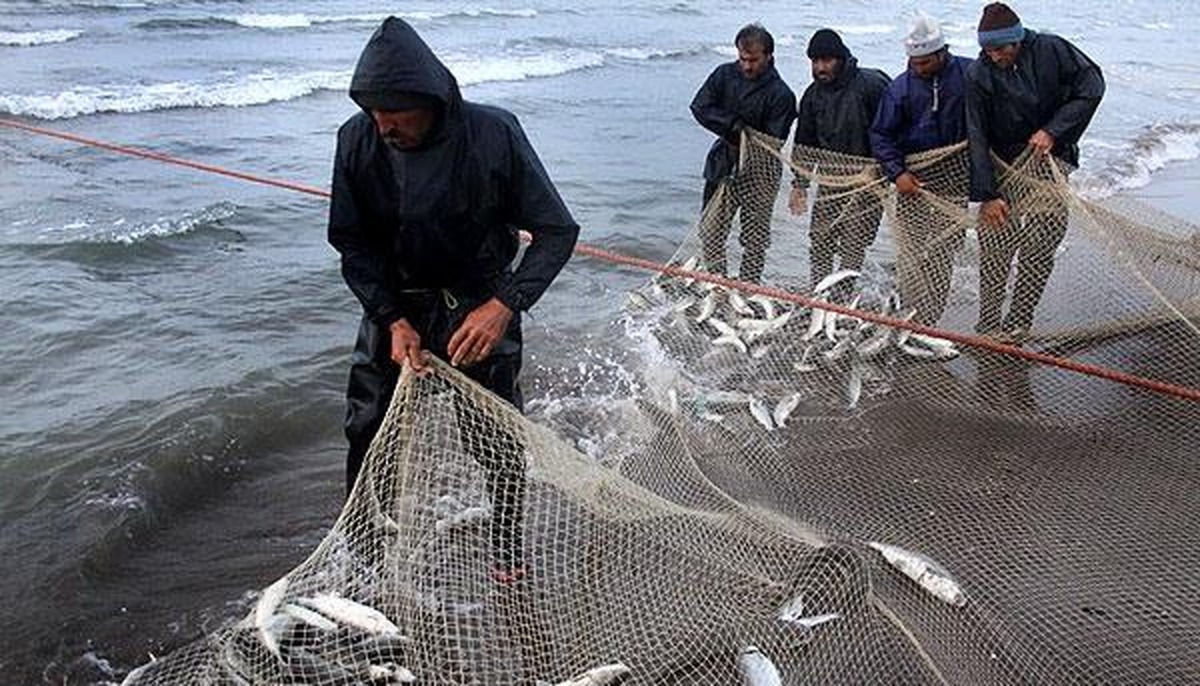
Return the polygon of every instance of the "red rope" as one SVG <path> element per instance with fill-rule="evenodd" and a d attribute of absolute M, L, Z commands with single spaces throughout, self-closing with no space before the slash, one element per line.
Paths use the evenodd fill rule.
<path fill-rule="evenodd" d="M 825 310 L 892 327 L 947 340 L 962 345 L 985 350 L 1183 399 L 1200 402 L 1200 389 L 1155 380 L 997 342 L 984 337 L 962 334 L 935 328 L 873 312 L 856 310 L 779 289 L 734 280 L 705 272 L 693 271 L 640 258 L 616 253 L 581 243 L 575 247 L 575 254 L 607 262 L 678 277 L 707 282 L 753 294 L 759 294 L 805 307 Z M 120 153 L 326 198 L 330 197 L 330 192 L 312 186 L 277 180 L 153 152 L 38 127 L 0 117 L 0 125 L 15 129 Z"/>

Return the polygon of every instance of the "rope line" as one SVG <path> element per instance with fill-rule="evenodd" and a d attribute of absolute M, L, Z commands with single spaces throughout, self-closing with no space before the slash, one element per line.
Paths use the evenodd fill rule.
<path fill-rule="evenodd" d="M 1200 389 L 1156 380 L 998 342 L 981 336 L 956 333 L 877 313 L 854 309 L 777 288 L 739 281 L 711 273 L 690 270 L 612 251 L 579 242 L 575 247 L 574 254 L 608 263 L 676 277 L 693 279 L 752 294 L 757 294 L 811 309 L 820 309 L 878 324 L 947 340 L 965 346 L 980 349 L 1190 401 L 1200 402 Z M 331 192 L 313 186 L 274 179 L 132 147 L 112 143 L 31 125 L 6 118 L 0 118 L 0 126 L 128 155 L 329 199 Z"/>

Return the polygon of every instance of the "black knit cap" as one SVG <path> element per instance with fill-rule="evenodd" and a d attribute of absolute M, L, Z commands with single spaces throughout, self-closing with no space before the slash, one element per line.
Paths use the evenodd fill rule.
<path fill-rule="evenodd" d="M 985 7 L 978 26 L 978 31 L 982 32 L 1008 28 L 1022 23 L 1017 14 L 1006 4 L 1002 2 L 993 2 Z"/>
<path fill-rule="evenodd" d="M 827 58 L 831 57 L 845 60 L 850 57 L 850 52 L 843 42 L 839 34 L 831 29 L 823 28 L 814 33 L 807 48 L 807 55 L 810 59 Z"/>

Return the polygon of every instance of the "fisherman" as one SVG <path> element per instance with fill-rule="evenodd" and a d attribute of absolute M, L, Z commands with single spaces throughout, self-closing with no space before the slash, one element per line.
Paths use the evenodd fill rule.
<path fill-rule="evenodd" d="M 727 271 L 726 244 L 733 219 L 740 209 L 741 230 L 738 239 L 743 250 L 738 277 L 743 281 L 758 282 L 761 278 L 770 241 L 770 220 L 783 165 L 770 160 L 767 173 L 753 177 L 739 166 L 741 132 L 745 129 L 755 130 L 785 141 L 795 118 L 796 96 L 774 68 L 774 38 L 762 25 L 750 23 L 735 34 L 738 61 L 722 64 L 711 73 L 690 104 L 692 114 L 701 125 L 718 136 L 707 156 L 704 173 L 703 205 L 707 209 L 700 233 L 705 269 L 723 276 Z M 721 204 L 709 208 L 714 196 Z"/>
<path fill-rule="evenodd" d="M 389 16 L 373 34 L 360 57 L 351 82 L 350 97 L 362 109 L 340 127 L 334 169 L 328 238 L 340 254 L 343 277 L 364 308 L 350 371 L 345 429 L 348 440 L 347 485 L 352 490 L 366 453 L 390 403 L 402 365 L 427 373 L 430 353 L 462 369 L 466 375 L 520 410 L 523 401 L 517 380 L 522 360 L 520 315 L 537 301 L 571 255 L 579 230 L 514 116 L 503 109 L 463 101 L 455 78 L 407 23 Z M 513 582 L 524 576 L 521 529 L 525 487 L 521 444 L 461 397 L 457 417 L 467 448 L 485 469 L 493 507 L 491 534 L 495 566 L 492 575 L 500 582 Z M 511 266 L 518 251 L 518 230 L 526 230 L 534 237 L 515 273 Z"/>
<path fill-rule="evenodd" d="M 1012 186 L 1000 185 L 992 156 L 1011 164 L 1029 147 L 1035 155 L 1050 155 L 1072 168 L 1079 164 L 1078 143 L 1105 94 L 1105 82 L 1100 68 L 1080 50 L 1059 36 L 1024 29 L 1017 14 L 1005 3 L 997 2 L 985 6 L 977 32 L 983 54 L 968 70 L 967 119 L 971 164 L 970 200 L 980 202 L 980 316 L 976 331 L 1015 344 L 1027 338 L 1035 312 L 1053 268 L 1055 254 L 1066 233 L 1069 211 L 1063 193 L 1040 193 L 1037 202 L 1017 206 Z M 1015 255 L 1018 263 L 1014 290 L 1007 317 L 1001 316 L 1010 266 Z M 1048 163 L 1031 168 L 1051 170 Z"/>
<path fill-rule="evenodd" d="M 845 155 L 867 157 L 871 155 L 869 132 L 883 94 L 891 79 L 878 69 L 861 68 L 837 32 L 824 27 L 813 34 L 806 50 L 811 61 L 813 80 L 801 97 L 795 136 L 796 163 L 804 173 L 819 172 L 811 160 L 805 160 L 802 150 L 815 148 Z M 839 259 L 839 269 L 860 270 L 864 262 L 866 250 L 876 237 L 882 213 L 882 198 L 869 189 L 819 188 L 810 223 L 810 279 L 813 286 L 833 271 L 835 257 Z M 799 216 L 807 213 L 809 177 L 798 173 L 793 181 L 788 205 L 792 213 Z"/>
<path fill-rule="evenodd" d="M 904 42 L 909 68 L 889 85 L 883 96 L 870 132 L 871 150 L 897 191 L 898 280 L 903 306 L 915 310 L 917 323 L 934 326 L 944 313 L 951 280 L 953 257 L 964 241 L 965 225 L 961 220 L 967 208 L 966 188 L 956 183 L 954 170 L 967 154 L 950 156 L 918 171 L 909 168 L 905 156 L 954 145 L 966 141 L 966 71 L 973 60 L 951 54 L 939 23 L 921 14 L 914 21 Z"/>

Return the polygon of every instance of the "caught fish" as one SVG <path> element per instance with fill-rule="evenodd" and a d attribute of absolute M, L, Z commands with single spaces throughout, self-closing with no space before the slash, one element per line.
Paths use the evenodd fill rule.
<path fill-rule="evenodd" d="M 802 338 L 803 341 L 807 342 L 812 340 L 823 330 L 825 319 L 828 313 L 826 310 L 818 308 L 812 308 L 810 320 L 808 329 Z M 822 299 L 818 299 L 819 302 L 827 302 Z"/>
<path fill-rule="evenodd" d="M 906 342 L 898 342 L 897 346 L 900 351 L 916 359 L 943 361 L 956 358 L 959 354 L 957 348 L 930 348 L 912 345 Z"/>
<path fill-rule="evenodd" d="M 371 682 L 384 681 L 388 683 L 397 683 L 402 684 L 413 683 L 417 680 L 415 676 L 411 671 L 404 667 L 389 663 L 382 665 L 369 665 L 367 676 Z"/>
<path fill-rule="evenodd" d="M 683 263 L 681 269 L 688 272 L 694 272 L 699 263 L 699 255 L 694 255 Z M 683 282 L 685 286 L 691 286 L 695 281 L 694 277 L 690 276 L 685 276 Z"/>
<path fill-rule="evenodd" d="M 804 617 L 798 617 L 782 620 L 788 623 L 806 629 L 811 629 L 821 625 L 841 618 L 841 615 L 837 613 L 828 613 L 819 615 Z"/>
<path fill-rule="evenodd" d="M 752 359 L 760 360 L 766 356 L 770 352 L 771 348 L 770 344 L 765 344 L 758 347 L 751 351 L 750 355 Z"/>
<path fill-rule="evenodd" d="M 335 632 L 337 629 L 337 625 L 319 613 L 305 607 L 291 603 L 283 605 L 282 612 L 286 615 L 303 623 L 326 632 Z"/>
<path fill-rule="evenodd" d="M 684 298 L 672 305 L 672 311 L 678 313 L 682 313 L 692 307 L 697 301 L 693 298 Z"/>
<path fill-rule="evenodd" d="M 830 362 L 834 362 L 840 359 L 849 351 L 852 346 L 852 342 L 850 338 L 843 338 L 829 350 L 823 353 L 824 357 Z"/>
<path fill-rule="evenodd" d="M 860 357 L 868 359 L 873 357 L 883 352 L 887 347 L 891 339 L 893 331 L 892 328 L 885 325 L 880 325 L 873 334 L 857 346 L 856 352 Z"/>
<path fill-rule="evenodd" d="M 861 366 L 855 362 L 852 362 L 850 368 L 847 392 L 848 407 L 852 410 L 856 408 L 862 393 L 863 385 L 863 378 Z"/>
<path fill-rule="evenodd" d="M 752 396 L 749 401 L 749 409 L 752 416 L 756 421 L 769 431 L 775 430 L 775 425 L 772 416 L 771 410 L 760 400 Z"/>
<path fill-rule="evenodd" d="M 802 592 L 785 603 L 779 609 L 777 613 L 777 618 L 781 621 L 789 622 L 803 616 L 806 609 L 806 593 Z"/>
<path fill-rule="evenodd" d="M 931 349 L 954 350 L 956 347 L 955 343 L 946 339 L 915 333 L 911 333 L 907 340 L 914 342 Z"/>
<path fill-rule="evenodd" d="M 557 686 L 615 686 L 621 683 L 631 674 L 631 670 L 622 663 L 615 663 L 592 669 L 567 681 L 560 682 Z"/>
<path fill-rule="evenodd" d="M 750 307 L 745 299 L 737 289 L 729 289 L 727 292 L 730 305 L 735 312 L 744 316 L 755 317 L 757 313 Z"/>
<path fill-rule="evenodd" d="M 676 415 L 680 414 L 680 406 L 677 392 L 673 387 L 667 390 L 668 408 L 671 414 Z"/>
<path fill-rule="evenodd" d="M 712 316 L 716 308 L 716 298 L 715 291 L 709 291 L 701 302 L 699 312 L 694 321 L 698 324 L 702 323 Z"/>
<path fill-rule="evenodd" d="M 819 368 L 808 361 L 814 349 L 814 346 L 810 345 L 806 347 L 806 348 L 799 361 L 793 364 L 794 369 L 802 373 L 806 373 L 815 371 Z"/>
<path fill-rule="evenodd" d="M 773 662 L 755 646 L 751 645 L 746 647 L 742 652 L 739 661 L 740 666 L 746 686 L 782 686 L 782 680 L 780 672 Z"/>
<path fill-rule="evenodd" d="M 735 334 L 722 335 L 711 342 L 715 346 L 727 345 L 735 348 L 744 354 L 748 354 L 749 350 L 745 342 Z"/>
<path fill-rule="evenodd" d="M 261 642 L 272 654 L 279 655 L 278 639 L 271 621 L 281 603 L 289 585 L 289 577 L 285 575 L 265 589 L 259 599 L 254 612 L 254 624 L 259 634 Z"/>
<path fill-rule="evenodd" d="M 837 327 L 841 315 L 834 311 L 826 311 L 824 321 L 824 334 L 829 341 L 835 341 L 837 338 Z"/>
<path fill-rule="evenodd" d="M 772 413 L 772 418 L 774 425 L 778 428 L 785 428 L 787 420 L 793 411 L 799 406 L 801 399 L 800 393 L 794 393 L 779 402 L 774 409 Z"/>
<path fill-rule="evenodd" d="M 639 291 L 636 290 L 628 292 L 627 297 L 628 303 L 631 308 L 637 310 L 647 310 L 653 308 L 653 303 L 643 294 Z"/>
<path fill-rule="evenodd" d="M 319 594 L 312 597 L 301 598 L 299 602 L 342 624 L 375 634 L 400 634 L 400 629 L 378 610 L 345 598 L 331 594 Z"/>
<path fill-rule="evenodd" d="M 768 297 L 760 294 L 756 294 L 748 298 L 748 301 L 760 305 L 763 309 L 765 319 L 770 320 L 775 319 L 776 313 L 774 301 Z"/>
<path fill-rule="evenodd" d="M 738 337 L 738 332 L 736 329 L 717 317 L 713 316 L 708 319 L 707 323 L 723 336 L 727 336 Z"/>
<path fill-rule="evenodd" d="M 829 275 L 822 279 L 813 289 L 813 294 L 820 294 L 828 290 L 839 283 L 849 278 L 855 278 L 861 275 L 859 271 L 853 270 L 840 270 Z"/>
<path fill-rule="evenodd" d="M 968 600 L 961 588 L 947 570 L 926 556 L 895 546 L 872 542 L 868 545 L 879 552 L 887 562 L 916 583 L 923 589 L 945 603 L 955 607 L 963 607 Z"/>

